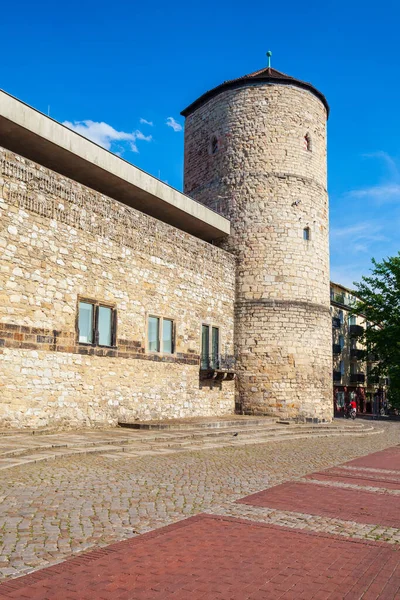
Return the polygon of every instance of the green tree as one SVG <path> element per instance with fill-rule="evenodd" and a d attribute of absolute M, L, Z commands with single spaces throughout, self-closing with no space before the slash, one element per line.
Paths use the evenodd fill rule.
<path fill-rule="evenodd" d="M 360 314 L 364 316 L 368 325 L 362 338 L 368 353 L 376 355 L 378 360 L 372 372 L 373 375 L 389 378 L 388 398 L 392 406 L 400 408 L 400 252 L 396 256 L 388 258 L 379 263 L 372 258 L 373 267 L 371 276 L 363 276 L 360 283 L 355 283 L 355 294 L 358 300 L 353 309 L 353 313 Z"/>

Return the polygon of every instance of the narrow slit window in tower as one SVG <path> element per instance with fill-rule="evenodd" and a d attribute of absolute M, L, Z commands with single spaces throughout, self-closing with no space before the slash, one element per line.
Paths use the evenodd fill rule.
<path fill-rule="evenodd" d="M 305 150 L 310 152 L 312 151 L 312 147 L 311 138 L 309 134 L 307 133 L 304 137 L 304 148 Z"/>
<path fill-rule="evenodd" d="M 211 154 L 216 154 L 218 151 L 219 147 L 218 140 L 216 136 L 213 136 L 211 142 Z"/>
<path fill-rule="evenodd" d="M 303 239 L 307 241 L 311 240 L 310 239 L 310 229 L 311 228 L 307 227 L 303 229 Z"/>

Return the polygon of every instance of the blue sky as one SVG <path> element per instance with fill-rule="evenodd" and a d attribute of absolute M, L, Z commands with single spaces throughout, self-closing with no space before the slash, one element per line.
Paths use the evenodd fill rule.
<path fill-rule="evenodd" d="M 150 3 L 122 0 L 112 3 L 101 0 L 74 0 L 64 3 L 21 0 L 17 5 L 9 2 L 2 5 L 2 59 L 0 69 L 0 87 L 60 121 L 75 124 L 97 141 L 136 165 L 178 188 L 182 189 L 183 143 L 181 110 L 202 93 L 221 82 L 261 68 L 266 64 L 265 52 L 273 50 L 272 66 L 291 75 L 311 82 L 325 94 L 331 106 L 328 134 L 328 165 L 331 214 L 331 278 L 349 286 L 369 271 L 371 255 L 378 259 L 398 253 L 400 246 L 400 86 L 398 58 L 400 8 L 395 1 L 350 0 L 330 2 L 271 2 L 205 1 L 199 3 L 154 1 Z"/>

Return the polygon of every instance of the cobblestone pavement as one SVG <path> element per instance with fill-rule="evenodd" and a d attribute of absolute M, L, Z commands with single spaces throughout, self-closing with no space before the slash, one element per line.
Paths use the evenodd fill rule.
<path fill-rule="evenodd" d="M 73 554 L 134 536 L 202 512 L 241 515 L 251 519 L 314 531 L 375 539 L 389 539 L 394 543 L 400 541 L 400 530 L 395 528 L 357 524 L 330 518 L 233 504 L 235 500 L 279 483 L 297 479 L 305 475 L 396 444 L 400 441 L 400 423 L 380 423 L 376 425 L 384 430 L 380 436 L 300 439 L 245 446 L 193 451 L 170 455 L 132 457 L 123 453 L 111 454 L 82 455 L 49 462 L 23 465 L 0 473 L 0 491 L 1 499 L 0 524 L 1 547 L 0 576 L 4 579 L 59 562 Z"/>

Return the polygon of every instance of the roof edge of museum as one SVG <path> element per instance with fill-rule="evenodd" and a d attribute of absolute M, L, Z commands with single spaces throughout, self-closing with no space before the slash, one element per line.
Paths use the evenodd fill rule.
<path fill-rule="evenodd" d="M 206 241 L 211 241 L 230 235 L 230 221 L 224 217 L 128 162 L 9 94 L 0 88 L 0 146 L 5 148 L 73 180 L 153 217 Z"/>

